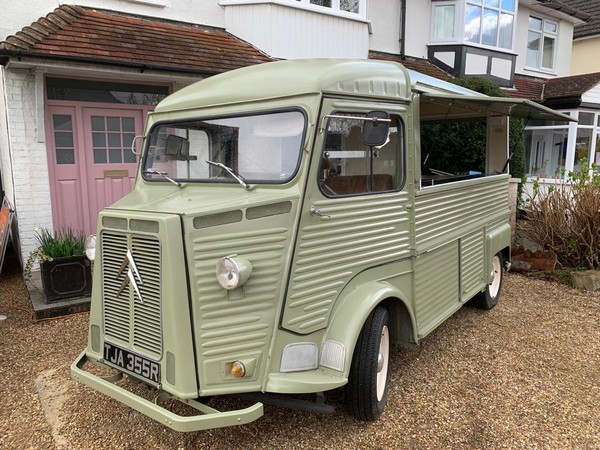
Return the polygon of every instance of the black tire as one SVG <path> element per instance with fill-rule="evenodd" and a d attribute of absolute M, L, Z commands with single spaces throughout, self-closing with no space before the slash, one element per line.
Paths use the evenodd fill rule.
<path fill-rule="evenodd" d="M 503 280 L 504 267 L 503 256 L 499 251 L 494 257 L 492 261 L 492 282 L 486 286 L 485 290 L 476 295 L 471 301 L 472 305 L 478 308 L 486 310 L 490 310 L 496 306 L 499 300 L 501 292 Z"/>
<path fill-rule="evenodd" d="M 354 352 L 345 394 L 347 410 L 351 415 L 360 420 L 369 421 L 374 421 L 382 414 L 387 402 L 389 377 L 388 366 L 390 351 L 389 317 L 386 307 L 378 306 L 369 316 L 364 324 L 358 339 Z"/>

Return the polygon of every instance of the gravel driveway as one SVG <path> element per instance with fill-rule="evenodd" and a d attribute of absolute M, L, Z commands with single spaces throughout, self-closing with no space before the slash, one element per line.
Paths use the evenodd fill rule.
<path fill-rule="evenodd" d="M 87 316 L 83 315 L 33 324 L 27 312 L 15 307 L 28 308 L 26 289 L 14 264 L 6 264 L 0 277 L 0 313 L 9 317 L 0 324 L 0 441 L 1 449 L 251 449 L 307 448 L 382 449 L 498 449 L 503 448 L 600 449 L 600 294 L 584 294 L 561 285 L 511 274 L 506 277 L 501 303 L 489 313 L 465 307 L 426 338 L 416 350 L 395 349 L 392 356 L 390 394 L 387 408 L 381 419 L 374 423 L 361 423 L 350 418 L 344 411 L 342 389 L 329 394 L 328 401 L 336 406 L 336 413 L 325 416 L 265 406 L 265 417 L 245 426 L 186 434 L 174 432 L 114 401 L 70 380 L 68 367 L 86 344 Z"/>

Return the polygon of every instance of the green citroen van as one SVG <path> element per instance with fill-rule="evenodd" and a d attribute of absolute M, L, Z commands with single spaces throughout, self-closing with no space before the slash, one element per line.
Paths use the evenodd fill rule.
<path fill-rule="evenodd" d="M 348 412 L 361 420 L 375 420 L 386 407 L 390 346 L 416 344 L 467 302 L 489 310 L 499 301 L 504 270 L 509 266 L 511 236 L 508 199 L 508 116 L 569 120 L 566 116 L 525 100 L 493 98 L 405 69 L 401 64 L 380 60 L 284 60 L 237 70 L 200 81 L 169 96 L 149 115 L 134 191 L 99 214 L 97 235 L 88 241 L 95 260 L 88 346 L 72 365 L 73 378 L 178 431 L 192 431 L 248 423 L 263 415 L 263 403 L 328 412 L 325 392 L 344 387 Z M 436 142 L 435 123 L 481 122 L 488 135 L 482 144 L 482 165 L 457 169 L 434 154 L 445 151 Z M 250 406 L 232 411 L 216 411 L 205 398 L 220 395 L 238 396 L 250 401 Z M 153 398 L 143 397 L 118 380 L 124 377 L 143 382 L 155 391 Z M 182 416 L 165 407 L 164 400 L 173 398 L 193 407 L 198 413 Z M 93 364 L 111 368 L 110 375 L 100 376 Z"/>

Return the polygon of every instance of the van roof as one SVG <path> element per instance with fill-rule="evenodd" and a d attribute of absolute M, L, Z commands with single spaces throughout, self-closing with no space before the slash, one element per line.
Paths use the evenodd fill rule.
<path fill-rule="evenodd" d="M 411 91 L 450 93 L 468 95 L 482 95 L 475 92 L 441 80 L 409 70 L 397 62 L 376 60 L 307 59 L 279 61 L 247 67 L 211 77 L 193 84 L 169 96 L 157 106 L 156 111 L 161 112 L 189 109 L 208 106 L 237 103 L 310 94 L 328 93 L 401 100 L 409 100 Z"/>
<path fill-rule="evenodd" d="M 214 106 L 273 100 L 289 97 L 322 94 L 340 94 L 388 100 L 411 100 L 411 92 L 421 93 L 430 118 L 455 116 L 464 118 L 483 117 L 489 114 L 500 115 L 509 115 L 526 118 L 537 118 L 545 120 L 574 120 L 557 112 L 527 100 L 491 97 L 445 81 L 407 69 L 394 61 L 335 59 L 304 59 L 279 61 L 252 66 L 231 71 L 202 80 L 173 93 L 157 105 L 155 113 L 189 110 Z"/>

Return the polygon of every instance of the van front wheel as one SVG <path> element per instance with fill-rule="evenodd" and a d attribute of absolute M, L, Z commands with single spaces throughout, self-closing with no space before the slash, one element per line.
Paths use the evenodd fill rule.
<path fill-rule="evenodd" d="M 493 257 L 492 264 L 491 282 L 486 287 L 484 291 L 475 296 L 471 302 L 473 306 L 481 309 L 490 310 L 495 307 L 499 299 L 501 291 L 503 278 L 503 258 L 500 252 Z"/>
<path fill-rule="evenodd" d="M 389 316 L 386 307 L 378 306 L 368 317 L 360 333 L 354 352 L 345 394 L 348 412 L 357 419 L 368 421 L 374 421 L 380 416 L 386 406 L 388 394 L 388 372 L 390 349 Z"/>

